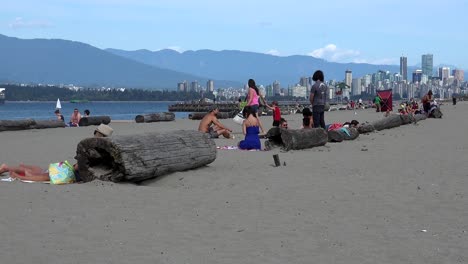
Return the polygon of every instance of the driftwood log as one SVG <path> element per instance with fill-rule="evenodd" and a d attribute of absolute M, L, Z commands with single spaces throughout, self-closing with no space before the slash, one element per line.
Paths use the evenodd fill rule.
<path fill-rule="evenodd" d="M 66 127 L 66 125 L 64 121 L 60 120 L 36 120 L 35 123 L 32 128 L 37 129 L 53 128 Z"/>
<path fill-rule="evenodd" d="M 117 182 L 125 181 L 134 182 L 139 182 L 173 172 L 187 170 L 197 168 L 208 164 L 212 162 L 216 159 L 216 143 L 204 133 L 196 131 L 190 131 L 180 130 L 162 133 L 162 132 L 137 135 L 118 136 L 107 138 L 88 138 L 83 140 L 78 144 L 76 158 L 78 162 L 80 177 L 85 181 L 91 181 L 95 179 Z"/>
<path fill-rule="evenodd" d="M 331 142 L 341 142 L 344 140 L 353 140 L 359 137 L 359 130 L 353 127 L 349 127 L 351 128 L 343 128 L 345 129 L 349 132 L 347 133 L 345 132 L 340 129 L 328 131 L 328 141 Z"/>
<path fill-rule="evenodd" d="M 51 128 L 64 127 L 66 126 L 64 122 L 59 120 L 40 120 L 27 119 L 23 120 L 0 120 L 0 131 L 14 131 L 19 130 L 38 129 Z"/>
<path fill-rule="evenodd" d="M 401 126 L 403 123 L 402 118 L 399 116 L 401 115 L 390 115 L 382 119 L 375 121 L 371 123 L 374 128 L 378 131 L 386 129 L 388 129 Z"/>
<path fill-rule="evenodd" d="M 367 123 L 363 123 L 358 126 L 358 132 L 361 134 L 369 133 L 375 131 L 375 129 L 373 125 L 369 123 L 365 122 Z"/>
<path fill-rule="evenodd" d="M 209 113 L 205 112 L 195 112 L 188 115 L 188 118 L 194 120 L 199 120 L 203 119 L 203 117 L 207 114 Z M 220 112 L 216 115 L 218 119 L 224 119 L 233 118 L 235 114 L 234 114 L 231 112 Z"/>
<path fill-rule="evenodd" d="M 79 126 L 88 126 L 93 125 L 108 124 L 111 122 L 111 118 L 108 116 L 91 116 L 87 117 L 82 117 L 79 122 Z"/>
<path fill-rule="evenodd" d="M 31 129 L 35 122 L 33 119 L 26 119 L 22 120 L 0 120 L 0 131 L 7 131 L 22 130 Z"/>
<path fill-rule="evenodd" d="M 281 137 L 281 129 L 278 127 L 271 127 L 273 128 L 269 129 L 265 136 L 268 140 L 265 141 L 265 148 L 268 150 L 275 148 L 283 147 L 283 143 Z"/>
<path fill-rule="evenodd" d="M 281 137 L 283 144 L 285 150 L 294 150 L 305 149 L 325 145 L 328 141 L 328 137 L 327 133 L 324 129 L 320 128 L 312 128 L 308 129 L 281 129 Z"/>
<path fill-rule="evenodd" d="M 159 113 L 153 113 L 141 115 L 137 115 L 134 120 L 138 123 L 148 123 L 152 122 L 169 121 L 174 121 L 175 119 L 175 114 L 170 112 L 163 112 Z"/>

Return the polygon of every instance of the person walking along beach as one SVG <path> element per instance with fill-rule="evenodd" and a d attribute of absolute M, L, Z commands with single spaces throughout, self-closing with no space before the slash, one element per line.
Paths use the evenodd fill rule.
<path fill-rule="evenodd" d="M 312 79 L 315 83 L 312 87 L 310 92 L 310 96 L 309 100 L 312 105 L 313 119 L 313 124 L 315 128 L 321 127 L 321 128 L 325 129 L 325 124 L 324 115 L 326 99 L 327 91 L 327 87 L 324 83 L 324 75 L 321 70 L 317 70 L 313 75 Z"/>

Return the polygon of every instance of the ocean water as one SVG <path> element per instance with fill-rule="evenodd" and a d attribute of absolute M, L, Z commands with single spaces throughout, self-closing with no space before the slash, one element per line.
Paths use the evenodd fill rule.
<path fill-rule="evenodd" d="M 136 115 L 159 112 L 168 112 L 168 106 L 176 102 L 97 102 L 77 103 L 61 102 L 61 113 L 65 116 L 65 121 L 69 120 L 74 108 L 78 108 L 81 113 L 86 109 L 90 110 L 91 115 L 103 115 L 110 116 L 112 120 L 134 120 Z M 8 101 L 4 104 L 0 104 L 0 120 L 15 120 L 31 118 L 38 120 L 56 119 L 54 112 L 56 108 L 56 101 L 42 102 L 16 102 Z M 176 119 L 188 118 L 188 112 L 175 112 Z"/>

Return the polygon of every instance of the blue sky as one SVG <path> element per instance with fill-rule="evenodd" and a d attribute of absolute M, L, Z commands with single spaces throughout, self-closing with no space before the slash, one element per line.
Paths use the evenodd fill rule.
<path fill-rule="evenodd" d="M 3 0 L 0 4 L 0 34 L 22 38 L 57 38 L 84 42 L 100 48 L 114 48 L 128 50 L 144 49 L 155 50 L 169 48 L 179 51 L 204 49 L 219 50 L 239 50 L 266 53 L 280 56 L 299 55 L 310 55 L 337 62 L 362 62 L 376 64 L 399 64 L 399 56 L 408 56 L 408 65 L 420 64 L 422 54 L 430 53 L 434 54 L 434 65 L 443 64 L 468 69 L 468 37 L 466 33 L 468 0 L 423 1 L 405 0 L 382 1 L 378 0 L 329 1 L 312 1 L 236 0 L 232 1 L 212 0 L 28 0 Z"/>

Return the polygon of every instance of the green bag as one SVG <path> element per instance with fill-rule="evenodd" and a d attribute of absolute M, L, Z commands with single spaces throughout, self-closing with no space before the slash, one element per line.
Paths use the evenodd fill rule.
<path fill-rule="evenodd" d="M 49 165 L 49 171 L 50 183 L 53 184 L 65 184 L 72 183 L 76 181 L 73 167 L 68 161 L 64 161 L 64 162 L 53 163 Z"/>

